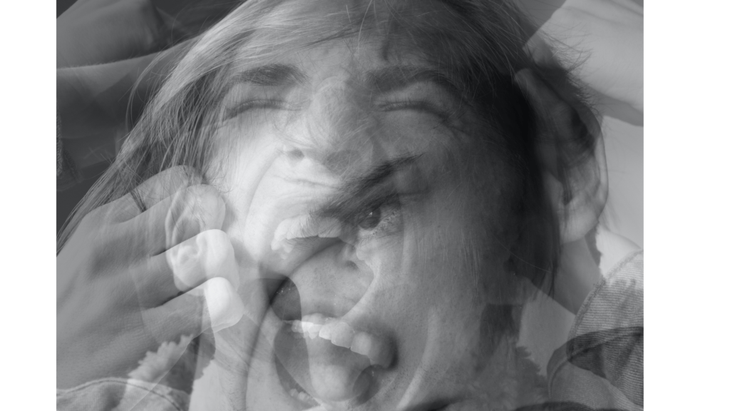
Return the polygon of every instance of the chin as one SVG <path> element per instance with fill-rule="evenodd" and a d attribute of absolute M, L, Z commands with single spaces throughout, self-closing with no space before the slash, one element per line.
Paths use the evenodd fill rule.
<path fill-rule="evenodd" d="M 416 410 L 421 411 L 442 410 L 455 411 L 488 410 L 492 411 L 513 410 L 523 406 L 542 403 L 547 400 L 547 386 L 545 378 L 539 372 L 539 368 L 530 358 L 526 348 L 516 346 L 514 339 L 504 338 L 496 349 L 478 377 L 458 385 L 462 388 L 440 392 L 436 398 L 432 395 L 439 387 L 454 386 L 453 381 L 443 381 L 412 397 L 421 399 L 404 405 L 401 385 L 408 385 L 409 381 L 398 378 L 384 385 L 370 384 L 370 390 L 355 398 L 340 402 L 326 402 L 318 399 L 294 379 L 279 359 L 276 352 L 276 336 L 291 332 L 286 322 L 280 324 L 273 337 L 260 336 L 256 345 L 250 366 L 244 378 L 237 379 L 240 383 L 230 384 L 231 378 L 222 377 L 222 367 L 214 360 L 205 370 L 202 378 L 196 382 L 190 410 L 224 410 L 228 409 L 260 411 L 269 410 L 291 411 L 316 410 Z"/>
<path fill-rule="evenodd" d="M 347 393 L 340 398 L 322 399 L 311 379 L 301 375 L 309 375 L 312 364 L 317 362 L 316 355 L 312 349 L 312 344 L 333 345 L 332 343 L 321 338 L 307 335 L 307 331 L 301 329 L 301 321 L 278 321 L 269 316 L 269 323 L 276 323 L 276 327 L 267 327 L 274 332 L 262 333 L 257 342 L 246 384 L 246 409 L 255 410 L 278 410 L 287 411 L 352 409 L 377 405 L 377 401 L 371 401 L 378 392 L 378 367 L 371 366 L 366 359 L 359 358 L 353 364 L 350 349 L 326 347 L 323 351 L 330 355 L 340 354 L 339 361 L 348 362 L 341 370 L 355 370 L 356 375 L 348 378 L 355 381 L 354 388 L 338 386 L 341 381 L 347 380 L 348 375 L 339 380 L 334 372 L 332 392 Z"/>

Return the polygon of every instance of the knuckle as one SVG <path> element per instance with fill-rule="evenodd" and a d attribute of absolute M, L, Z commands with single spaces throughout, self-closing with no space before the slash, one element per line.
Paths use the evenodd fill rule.
<path fill-rule="evenodd" d="M 195 168 L 186 165 L 172 166 L 164 171 L 160 174 L 164 174 L 169 181 L 173 182 L 173 185 L 184 186 L 188 186 L 197 184 L 201 184 L 203 180 L 200 174 Z"/>
<path fill-rule="evenodd" d="M 217 189 L 210 185 L 202 184 L 197 184 L 188 187 L 186 190 L 188 195 L 195 200 L 196 206 L 218 210 L 223 205 L 223 201 Z"/>
<path fill-rule="evenodd" d="M 201 251 L 200 255 L 204 256 L 204 268 L 207 273 L 213 274 L 217 273 L 226 274 L 231 272 L 234 268 L 234 254 L 232 245 L 227 234 L 220 230 L 215 229 L 205 231 L 199 235 L 199 243 L 201 246 Z"/>
<path fill-rule="evenodd" d="M 192 184 L 200 184 L 202 181 L 202 177 L 198 171 L 193 167 L 186 165 L 179 165 L 181 166 L 176 166 L 172 168 L 184 178 L 184 179 Z"/>
<path fill-rule="evenodd" d="M 168 213 L 168 226 L 178 226 L 182 225 L 187 226 L 187 231 L 191 230 L 204 231 L 208 229 L 216 229 L 222 226 L 225 215 L 225 204 L 223 200 L 213 187 L 205 185 L 195 185 L 187 188 L 175 197 Z"/>

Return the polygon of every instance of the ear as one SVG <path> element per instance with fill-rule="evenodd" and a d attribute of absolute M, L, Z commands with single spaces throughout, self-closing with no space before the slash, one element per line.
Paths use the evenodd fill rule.
<path fill-rule="evenodd" d="M 561 243 L 567 244 L 584 238 L 597 224 L 606 202 L 608 184 L 604 149 L 598 120 L 588 107 L 576 97 L 575 89 L 565 78 L 561 81 L 549 83 L 543 80 L 530 69 L 524 69 L 516 74 L 515 81 L 532 107 L 536 116 L 537 140 L 537 155 L 544 172 L 546 191 L 560 223 Z"/>

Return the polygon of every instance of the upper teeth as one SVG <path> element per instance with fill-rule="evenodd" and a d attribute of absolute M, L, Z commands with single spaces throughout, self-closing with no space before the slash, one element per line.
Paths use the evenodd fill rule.
<path fill-rule="evenodd" d="M 290 321 L 292 330 L 310 339 L 321 338 L 329 341 L 336 346 L 347 348 L 356 353 L 368 357 L 370 364 L 387 368 L 393 360 L 393 349 L 383 338 L 364 331 L 356 331 L 346 322 L 340 319 L 326 317 L 320 314 L 312 314 L 303 316 L 302 320 Z"/>
<path fill-rule="evenodd" d="M 340 236 L 341 232 L 341 228 L 340 224 L 336 219 L 328 218 L 313 218 L 308 215 L 302 215 L 297 217 L 283 220 L 275 230 L 271 245 L 272 250 L 277 251 L 281 250 L 287 253 L 293 249 L 294 241 L 302 238 L 315 237 L 334 238 Z"/>

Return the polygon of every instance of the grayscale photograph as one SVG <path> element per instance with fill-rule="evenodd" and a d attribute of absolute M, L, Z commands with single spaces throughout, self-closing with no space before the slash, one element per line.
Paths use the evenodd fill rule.
<path fill-rule="evenodd" d="M 644 410 L 644 150 L 644 4 L 638 0 L 56 0 L 56 410 L 249 411 L 627 411 Z"/>

